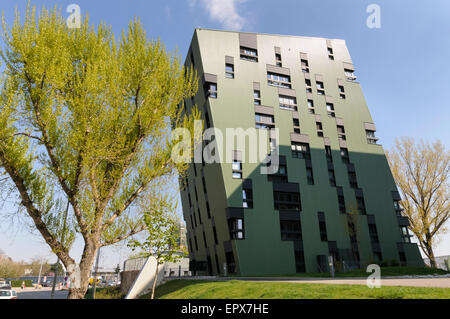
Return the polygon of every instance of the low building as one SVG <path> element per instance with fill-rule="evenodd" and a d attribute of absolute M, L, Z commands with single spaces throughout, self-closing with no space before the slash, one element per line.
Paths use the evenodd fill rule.
<path fill-rule="evenodd" d="M 450 255 L 445 255 L 447 256 L 443 256 L 435 257 L 436 264 L 436 268 L 442 269 L 443 270 L 450 271 Z M 424 263 L 428 266 L 430 266 L 430 261 L 428 258 L 424 258 Z"/>

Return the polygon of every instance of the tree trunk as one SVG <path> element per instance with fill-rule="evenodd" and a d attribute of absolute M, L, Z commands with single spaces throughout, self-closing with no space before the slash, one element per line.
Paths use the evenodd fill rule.
<path fill-rule="evenodd" d="M 89 280 L 91 272 L 94 262 L 96 253 L 98 249 L 89 244 L 87 244 L 84 249 L 82 257 L 80 262 L 79 269 L 79 287 L 71 287 L 69 290 L 68 299 L 82 299 L 84 298 L 88 288 Z"/>
<path fill-rule="evenodd" d="M 431 243 L 427 242 L 426 241 L 425 246 L 426 250 L 428 258 L 429 258 L 430 262 L 430 267 L 432 268 L 436 268 L 436 262 L 433 250 Z"/>
<path fill-rule="evenodd" d="M 156 287 L 158 276 L 159 265 L 159 261 L 157 258 L 156 271 L 155 276 L 152 287 L 152 292 L 151 299 L 154 299 L 154 295 Z"/>

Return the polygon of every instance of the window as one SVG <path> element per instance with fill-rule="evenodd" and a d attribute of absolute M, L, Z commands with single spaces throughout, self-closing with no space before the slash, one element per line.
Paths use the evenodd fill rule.
<path fill-rule="evenodd" d="M 239 161 L 234 160 L 232 164 L 232 178 L 237 179 L 242 179 L 242 163 Z"/>
<path fill-rule="evenodd" d="M 280 67 L 282 67 L 281 54 L 276 53 L 275 56 L 276 65 Z"/>
<path fill-rule="evenodd" d="M 370 238 L 372 243 L 379 243 L 379 239 L 378 237 L 376 224 L 371 223 L 369 224 L 368 225 Z"/>
<path fill-rule="evenodd" d="M 243 60 L 253 62 L 258 62 L 258 58 L 257 51 L 258 50 L 240 46 L 240 58 Z"/>
<path fill-rule="evenodd" d="M 347 80 L 351 81 L 355 81 L 356 80 L 356 76 L 354 75 L 354 71 L 349 69 L 344 69 L 344 72 L 347 78 Z"/>
<path fill-rule="evenodd" d="M 211 83 L 207 82 L 205 85 L 205 89 L 206 97 L 215 98 L 217 98 L 217 84 L 215 83 Z"/>
<path fill-rule="evenodd" d="M 401 208 L 400 203 L 398 200 L 394 200 L 394 208 L 397 214 L 397 215 L 402 216 L 402 213 L 403 209 Z"/>
<path fill-rule="evenodd" d="M 301 59 L 301 66 L 302 72 L 307 73 L 309 73 L 309 65 L 307 60 L 305 59 Z"/>
<path fill-rule="evenodd" d="M 327 115 L 331 117 L 335 117 L 334 105 L 331 103 L 326 103 L 327 111 Z"/>
<path fill-rule="evenodd" d="M 328 48 L 328 56 L 330 60 L 334 60 L 334 56 L 333 49 L 329 47 Z"/>
<path fill-rule="evenodd" d="M 361 215 L 365 215 L 366 214 L 366 210 L 365 203 L 363 196 L 357 196 L 356 199 L 357 208 L 359 212 Z"/>
<path fill-rule="evenodd" d="M 287 165 L 285 164 L 279 164 L 278 170 L 277 173 L 268 175 L 268 180 L 273 182 L 282 183 L 286 183 L 288 182 L 287 171 Z"/>
<path fill-rule="evenodd" d="M 302 159 L 310 159 L 310 151 L 309 144 L 305 143 L 295 142 L 291 142 L 291 145 L 292 157 Z"/>
<path fill-rule="evenodd" d="M 190 57 L 191 63 L 193 68 L 195 68 L 195 63 L 194 56 L 192 50 L 190 52 Z"/>
<path fill-rule="evenodd" d="M 312 93 L 311 80 L 309 79 L 305 79 L 306 92 L 308 93 Z"/>
<path fill-rule="evenodd" d="M 330 186 L 331 186 L 335 187 L 336 185 L 336 181 L 334 169 L 328 169 L 329 180 Z"/>
<path fill-rule="evenodd" d="M 406 243 L 411 243 L 411 239 L 412 235 L 409 234 L 409 231 L 407 226 L 401 226 L 400 229 L 403 240 Z"/>
<path fill-rule="evenodd" d="M 269 129 L 274 127 L 274 116 L 265 114 L 255 113 L 255 122 L 256 128 L 265 129 Z"/>
<path fill-rule="evenodd" d="M 312 167 L 306 167 L 307 183 L 310 185 L 314 185 L 314 180 Z"/>
<path fill-rule="evenodd" d="M 268 72 L 267 75 L 268 85 L 286 88 L 291 88 L 290 76 L 274 73 Z"/>
<path fill-rule="evenodd" d="M 201 215 L 199 207 L 197 211 L 197 212 L 199 220 L 199 223 L 201 226 L 202 222 Z"/>
<path fill-rule="evenodd" d="M 348 149 L 346 148 L 341 148 L 340 151 L 341 157 L 343 162 L 348 164 L 349 162 L 349 156 Z"/>
<path fill-rule="evenodd" d="M 230 235 L 231 239 L 244 239 L 244 222 L 242 218 L 233 218 L 228 220 L 229 226 Z"/>
<path fill-rule="evenodd" d="M 350 186 L 353 188 L 357 188 L 358 186 L 357 182 L 356 173 L 354 172 L 348 172 L 349 182 Z"/>
<path fill-rule="evenodd" d="M 257 105 L 261 105 L 261 95 L 259 90 L 254 90 L 254 104 Z"/>
<path fill-rule="evenodd" d="M 204 247 L 207 248 L 207 244 L 206 235 L 204 231 L 203 232 L 203 237 L 204 243 Z"/>
<path fill-rule="evenodd" d="M 234 77 L 234 66 L 235 65 L 226 63 L 225 66 L 225 75 L 228 79 L 229 78 L 233 79 Z"/>
<path fill-rule="evenodd" d="M 225 253 L 226 262 L 228 273 L 232 274 L 235 273 L 236 269 L 235 259 L 234 258 L 233 251 L 230 251 Z"/>
<path fill-rule="evenodd" d="M 311 114 L 315 114 L 314 105 L 314 104 L 313 100 L 307 100 L 308 110 L 309 113 Z"/>
<path fill-rule="evenodd" d="M 299 220 L 280 220 L 280 228 L 281 240 L 284 241 L 302 241 L 301 225 Z"/>
<path fill-rule="evenodd" d="M 340 96 L 341 99 L 345 99 L 346 97 L 344 87 L 343 85 L 338 85 L 338 88 Z"/>
<path fill-rule="evenodd" d="M 329 146 L 325 146 L 325 150 L 326 156 L 328 162 L 333 162 L 332 155 L 331 147 Z"/>
<path fill-rule="evenodd" d="M 316 122 L 317 135 L 320 137 L 323 137 L 323 132 L 322 123 L 320 122 Z"/>
<path fill-rule="evenodd" d="M 319 228 L 321 241 L 328 241 L 327 234 L 327 232 L 325 220 L 325 216 L 323 212 L 318 212 Z"/>
<path fill-rule="evenodd" d="M 342 140 L 346 140 L 345 129 L 343 125 L 337 125 L 337 129 L 338 139 Z"/>
<path fill-rule="evenodd" d="M 296 98 L 294 97 L 280 95 L 279 98 L 279 104 L 280 108 L 284 109 L 293 110 L 297 110 L 297 107 Z"/>
<path fill-rule="evenodd" d="M 210 202 L 206 201 L 206 205 L 207 213 L 209 220 L 211 218 L 210 207 L 209 208 L 209 203 Z"/>
<path fill-rule="evenodd" d="M 198 243 L 197 238 L 198 237 L 194 236 L 194 240 L 196 251 L 198 251 Z"/>
<path fill-rule="evenodd" d="M 246 208 L 253 208 L 253 193 L 251 188 L 243 188 L 243 193 L 242 191 L 243 199 L 243 207 Z"/>
<path fill-rule="evenodd" d="M 273 192 L 274 204 L 274 208 L 277 210 L 294 210 L 299 211 L 301 210 L 300 197 L 299 193 L 293 192 L 285 192 L 275 191 Z"/>
<path fill-rule="evenodd" d="M 299 119 L 295 118 L 293 118 L 293 122 L 294 132 L 298 134 L 300 134 L 300 130 Z"/>
<path fill-rule="evenodd" d="M 367 143 L 368 142 L 370 144 L 377 144 L 378 138 L 376 138 L 375 133 L 375 131 L 371 130 L 366 130 Z"/>
<path fill-rule="evenodd" d="M 217 227 L 213 226 L 213 235 L 216 246 L 218 244 L 218 240 L 216 228 Z"/>
<path fill-rule="evenodd" d="M 339 189 L 338 192 L 338 199 L 339 211 L 341 214 L 345 214 L 346 213 L 345 200 L 344 196 L 341 194 L 339 194 Z"/>
<path fill-rule="evenodd" d="M 324 85 L 323 82 L 319 81 L 316 81 L 317 94 L 320 95 L 325 95 Z"/>

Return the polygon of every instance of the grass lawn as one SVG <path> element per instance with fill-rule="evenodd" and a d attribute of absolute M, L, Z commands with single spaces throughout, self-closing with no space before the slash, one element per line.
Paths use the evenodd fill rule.
<path fill-rule="evenodd" d="M 96 288 L 96 293 L 95 298 L 98 299 L 120 299 L 124 298 L 124 296 L 121 292 L 119 287 L 109 287 L 105 288 Z M 92 299 L 92 293 L 93 289 L 91 287 L 87 292 L 84 299 Z"/>
<path fill-rule="evenodd" d="M 360 285 L 341 285 L 294 283 L 266 282 L 237 281 L 209 281 L 187 280 L 172 280 L 157 288 L 155 295 L 156 298 L 165 299 L 277 299 L 450 299 L 450 288 L 444 288 L 398 287 L 384 287 L 371 289 L 366 286 Z M 150 298 L 146 294 L 140 298 Z"/>
<path fill-rule="evenodd" d="M 436 274 L 441 275 L 446 274 L 450 274 L 450 272 L 445 271 L 440 269 L 425 267 L 381 267 L 381 276 L 394 276 L 417 275 L 431 275 Z M 330 277 L 330 273 L 298 273 L 294 274 L 280 274 L 266 275 L 242 276 L 245 277 L 323 277 Z M 370 274 L 366 272 L 366 269 L 356 269 L 351 271 L 338 273 L 335 274 L 335 277 L 366 277 Z"/>

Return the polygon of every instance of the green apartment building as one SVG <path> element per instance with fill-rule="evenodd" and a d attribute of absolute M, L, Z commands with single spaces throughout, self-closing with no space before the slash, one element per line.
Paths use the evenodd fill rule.
<path fill-rule="evenodd" d="M 400 197 L 389 168 L 382 146 L 378 144 L 373 123 L 344 40 L 221 31 L 196 29 L 185 62 L 186 67 L 194 66 L 199 76 L 199 90 L 195 97 L 184 102 L 184 110 L 188 113 L 195 104 L 202 113 L 205 129 L 213 127 L 225 132 L 226 128 L 253 128 L 257 131 L 278 128 L 279 168 L 275 174 L 261 174 L 261 160 L 254 163 L 247 160 L 250 140 L 243 146 L 238 144 L 229 155 L 233 161 L 217 163 L 192 163 L 186 177 L 180 178 L 183 213 L 187 228 L 187 240 L 192 270 L 198 274 L 227 274 L 248 275 L 281 274 L 328 271 L 331 257 L 337 270 L 346 270 L 385 260 L 396 260 L 401 265 L 424 266 L 416 243 L 411 243 L 408 228 L 409 223 L 399 206 Z M 276 138 L 271 132 L 267 142 Z"/>

